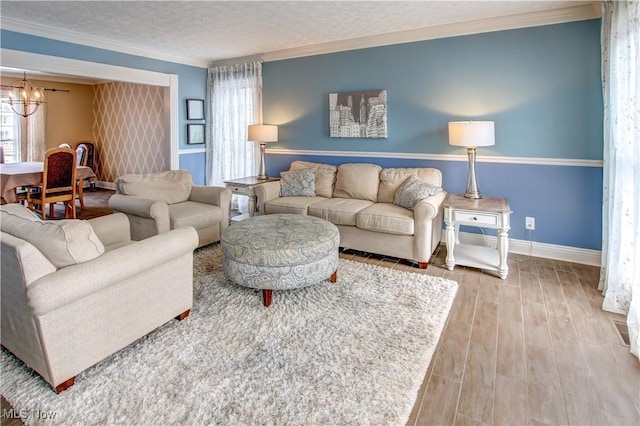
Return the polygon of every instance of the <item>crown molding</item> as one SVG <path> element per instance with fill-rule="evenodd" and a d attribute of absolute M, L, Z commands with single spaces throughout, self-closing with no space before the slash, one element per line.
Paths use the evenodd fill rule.
<path fill-rule="evenodd" d="M 601 14 L 598 1 L 577 6 L 492 18 L 429 27 L 333 42 L 263 53 L 261 58 L 266 62 L 359 49 L 444 38 L 490 32 L 578 21 L 599 18 Z"/>
<path fill-rule="evenodd" d="M 2 29 L 60 41 L 102 49 L 154 59 L 206 68 L 208 65 L 208 61 L 198 60 L 188 57 L 169 54 L 165 52 L 157 51 L 144 48 L 128 43 L 118 42 L 106 38 L 68 30 L 63 28 L 56 28 L 44 25 L 7 17 L 2 17 Z"/>
<path fill-rule="evenodd" d="M 341 157 L 379 158 L 396 159 L 426 160 L 445 161 L 455 161 L 468 162 L 468 155 L 445 154 L 406 153 L 390 152 L 337 151 L 307 150 L 275 149 L 267 148 L 265 153 L 279 155 L 318 156 Z M 476 156 L 476 162 L 489 163 L 516 164 L 552 166 L 596 167 L 603 167 L 603 160 L 574 159 L 554 158 L 524 157 L 492 156 Z"/>
<path fill-rule="evenodd" d="M 90 35 L 7 17 L 2 18 L 2 29 L 77 44 L 80 39 L 82 45 L 165 61 L 206 68 L 211 65 L 236 63 L 246 58 L 259 59 L 266 62 L 359 49 L 443 38 L 537 26 L 600 18 L 601 14 L 598 1 L 570 7 L 492 18 L 449 24 L 333 42 L 267 52 L 239 58 L 230 58 L 212 61 L 196 59 L 144 48 L 128 43 L 116 42 L 107 38 Z"/>

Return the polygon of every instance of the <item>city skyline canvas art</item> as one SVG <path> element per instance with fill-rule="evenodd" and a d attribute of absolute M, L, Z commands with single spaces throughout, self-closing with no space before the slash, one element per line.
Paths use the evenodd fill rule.
<path fill-rule="evenodd" d="M 334 138 L 387 138 L 388 134 L 387 123 L 387 90 L 375 90 L 371 91 L 329 93 L 329 125 L 330 137 Z"/>

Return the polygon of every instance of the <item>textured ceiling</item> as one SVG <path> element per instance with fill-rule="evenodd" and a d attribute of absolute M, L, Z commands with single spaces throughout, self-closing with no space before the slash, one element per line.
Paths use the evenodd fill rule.
<path fill-rule="evenodd" d="M 0 25 L 4 28 L 45 36 L 60 35 L 59 39 L 92 45 L 107 42 L 124 50 L 141 49 L 155 53 L 154 57 L 164 56 L 188 63 L 202 63 L 297 48 L 458 23 L 576 6 L 593 3 L 587 1 L 323 1 L 13 1 L 1 0 L 0 5 Z"/>

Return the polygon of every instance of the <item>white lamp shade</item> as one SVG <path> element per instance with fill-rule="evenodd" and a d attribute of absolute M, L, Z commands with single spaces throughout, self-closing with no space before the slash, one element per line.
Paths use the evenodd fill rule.
<path fill-rule="evenodd" d="M 248 125 L 248 141 L 269 142 L 277 142 L 278 138 L 278 127 L 275 125 L 266 125 L 263 124 L 259 125 Z"/>
<path fill-rule="evenodd" d="M 492 121 L 464 121 L 460 122 L 448 122 L 449 144 L 454 146 L 475 147 L 490 146 L 495 145 L 494 122 Z"/>

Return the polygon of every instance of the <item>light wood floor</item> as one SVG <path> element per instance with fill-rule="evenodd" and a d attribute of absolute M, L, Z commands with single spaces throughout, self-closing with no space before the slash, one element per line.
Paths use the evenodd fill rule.
<path fill-rule="evenodd" d="M 457 266 L 452 272 L 443 267 L 446 250 L 442 244 L 425 273 L 452 279 L 459 283 L 459 289 L 440 343 L 425 377 L 408 425 L 507 425 L 571 424 L 578 425 L 640 425 L 640 363 L 623 343 L 611 320 L 623 321 L 625 317 L 601 311 L 603 297 L 597 289 L 599 268 L 533 257 L 523 261 L 527 256 L 511 255 L 509 261 L 510 274 L 506 281 L 479 270 Z M 343 253 L 341 257 L 419 272 L 404 262 L 368 255 Z"/>
<path fill-rule="evenodd" d="M 611 320 L 625 320 L 622 316 L 601 311 L 602 295 L 597 290 L 598 268 L 538 258 L 521 261 L 525 256 L 510 256 L 508 280 L 502 280 L 482 271 L 458 266 L 451 272 L 443 268 L 445 249 L 441 244 L 426 271 L 421 271 L 403 261 L 347 251 L 340 254 L 344 258 L 453 279 L 459 283 L 459 289 L 443 335 L 425 377 L 408 424 L 413 425 L 491 424 L 506 425 L 572 424 L 587 425 L 640 425 L 640 363 L 623 344 Z M 93 193 L 96 206 L 107 201 L 109 193 Z M 2 418 L 1 426 L 22 424 L 19 420 Z M 2 397 L 2 410 L 11 408 Z"/>

